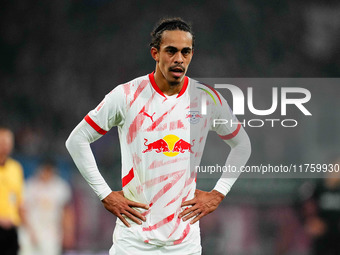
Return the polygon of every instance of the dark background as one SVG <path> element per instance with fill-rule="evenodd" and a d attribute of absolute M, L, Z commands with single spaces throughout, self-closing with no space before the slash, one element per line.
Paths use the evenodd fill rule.
<path fill-rule="evenodd" d="M 153 71 L 155 64 L 149 53 L 150 33 L 158 19 L 167 16 L 179 16 L 192 23 L 196 38 L 195 53 L 188 73 L 189 77 L 257 77 L 262 78 L 281 77 L 340 77 L 340 5 L 335 1 L 292 1 L 236 0 L 215 2 L 207 1 L 151 1 L 67 0 L 24 1 L 2 1 L 0 11 L 0 82 L 1 86 L 0 101 L 0 122 L 10 126 L 16 134 L 16 145 L 14 156 L 24 164 L 26 178 L 31 175 L 40 159 L 47 154 L 53 155 L 58 161 L 60 172 L 71 184 L 74 190 L 74 199 L 77 210 L 77 250 L 98 252 L 109 249 L 114 220 L 101 206 L 98 200 L 76 170 L 64 146 L 65 141 L 71 131 L 82 118 L 101 101 L 103 97 L 117 85 Z M 295 192 L 302 180 L 290 180 L 245 181 L 236 184 L 229 200 L 225 200 L 219 209 L 202 221 L 202 242 L 205 254 L 222 254 L 226 250 L 231 254 L 307 254 L 309 250 L 309 240 L 304 234 L 293 207 L 296 196 Z M 120 157 L 116 131 L 114 130 L 93 145 L 100 169 L 113 189 L 120 189 Z M 271 155 L 271 143 L 261 143 L 263 132 L 258 136 L 250 131 L 254 151 L 259 150 L 263 158 Z M 320 150 L 326 156 L 332 157 L 340 148 L 335 146 L 327 151 L 327 143 Z M 339 104 L 329 104 L 326 99 L 322 106 L 335 113 Z M 318 131 L 319 121 L 313 121 L 315 131 L 327 133 L 327 127 Z M 281 148 L 294 157 L 292 146 Z M 297 152 L 304 149 L 304 143 L 293 147 Z M 328 140 L 338 144 L 339 136 L 334 140 L 329 133 Z M 266 199 L 267 190 L 273 191 L 271 200 Z M 333 122 L 334 114 L 321 120 Z M 252 158 L 253 162 L 262 162 L 259 158 Z M 316 146 L 314 139 L 308 146 Z M 202 183 L 200 187 L 210 188 Z"/>

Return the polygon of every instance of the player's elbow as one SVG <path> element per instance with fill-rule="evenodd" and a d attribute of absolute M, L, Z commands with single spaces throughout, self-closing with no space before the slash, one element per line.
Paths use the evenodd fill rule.
<path fill-rule="evenodd" d="M 73 152 L 77 146 L 78 141 L 77 136 L 73 130 L 72 132 L 67 139 L 65 143 L 65 145 L 69 153 L 72 154 L 72 150 Z"/>
<path fill-rule="evenodd" d="M 249 135 L 247 135 L 243 142 L 243 144 L 244 152 L 246 157 L 249 158 L 251 154 L 251 142 L 248 136 Z"/>
<path fill-rule="evenodd" d="M 72 145 L 71 147 L 72 141 L 72 139 L 71 134 L 67 139 L 65 143 L 65 145 L 66 149 L 70 152 Z"/>
<path fill-rule="evenodd" d="M 242 153 L 243 157 L 249 159 L 249 158 L 251 154 L 251 142 L 249 137 L 245 132 L 241 135 L 243 136 L 238 140 L 236 147 L 238 148 L 238 150 L 242 151 Z"/>

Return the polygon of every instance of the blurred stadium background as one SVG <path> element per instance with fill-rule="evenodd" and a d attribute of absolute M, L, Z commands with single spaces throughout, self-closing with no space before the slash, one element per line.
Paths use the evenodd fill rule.
<path fill-rule="evenodd" d="M 57 159 L 61 175 L 72 184 L 77 215 L 77 242 L 74 254 L 105 254 L 110 247 L 115 218 L 108 213 L 75 168 L 64 146 L 66 138 L 78 122 L 115 86 L 152 71 L 155 65 L 149 53 L 149 35 L 156 21 L 165 16 L 178 16 L 192 22 L 196 37 L 195 55 L 188 73 L 189 77 L 340 77 L 340 4 L 336 1 L 291 1 L 237 0 L 213 2 L 205 1 L 161 1 L 67 0 L 25 1 L 2 1 L 0 11 L 1 28 L 0 57 L 0 113 L 1 121 L 12 127 L 16 135 L 16 147 L 13 156 L 23 164 L 26 178 L 32 175 L 38 162 L 46 153 L 51 154 Z M 205 254 L 310 254 L 310 241 L 304 233 L 295 208 L 298 188 L 303 179 L 278 179 L 254 180 L 244 179 L 236 183 L 229 197 L 216 212 L 202 220 L 202 243 Z M 295 137 L 281 146 L 279 154 L 273 155 L 273 144 L 263 133 L 249 131 L 254 151 L 263 158 L 251 158 L 251 162 L 260 162 L 265 159 L 283 162 L 291 157 L 295 160 L 312 160 L 314 155 L 321 154 L 324 160 L 332 153 L 340 152 L 339 121 L 331 114 L 323 116 L 322 123 L 336 123 L 329 133 L 317 120 L 311 124 L 308 140 Z M 102 173 L 113 189 L 121 189 L 120 172 L 120 154 L 117 131 L 113 130 L 92 146 Z M 330 104 L 326 99 L 322 106 L 324 110 L 335 111 L 339 109 L 339 103 Z M 209 181 L 198 182 L 199 188 L 207 190 L 213 187 Z M 300 151 L 312 147 L 310 157 Z M 332 99 L 339 100 L 339 94 L 333 94 Z M 324 134 L 326 141 L 319 138 Z"/>

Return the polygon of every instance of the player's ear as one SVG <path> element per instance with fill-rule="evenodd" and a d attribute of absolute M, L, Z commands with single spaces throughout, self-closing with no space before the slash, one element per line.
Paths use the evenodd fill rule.
<path fill-rule="evenodd" d="M 157 63 L 159 60 L 159 54 L 158 50 L 154 47 L 152 47 L 150 51 L 152 57 Z"/>

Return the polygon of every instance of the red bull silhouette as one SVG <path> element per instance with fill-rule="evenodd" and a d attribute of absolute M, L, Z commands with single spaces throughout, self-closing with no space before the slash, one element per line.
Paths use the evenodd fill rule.
<path fill-rule="evenodd" d="M 182 139 L 181 139 L 179 140 L 175 143 L 173 150 L 171 151 L 173 152 L 177 152 L 184 153 L 186 151 L 190 151 L 188 152 L 193 153 L 193 151 L 191 149 L 194 145 L 195 138 L 192 142 L 192 144 L 191 144 L 187 142 Z"/>
<path fill-rule="evenodd" d="M 146 150 L 142 151 L 142 153 L 149 152 L 153 150 L 158 153 L 163 152 L 170 152 L 167 142 L 163 139 L 160 139 L 154 142 L 152 142 L 148 144 L 146 144 L 148 141 L 148 139 L 144 138 L 145 142 L 144 141 L 144 145 L 148 147 L 147 148 Z"/>

